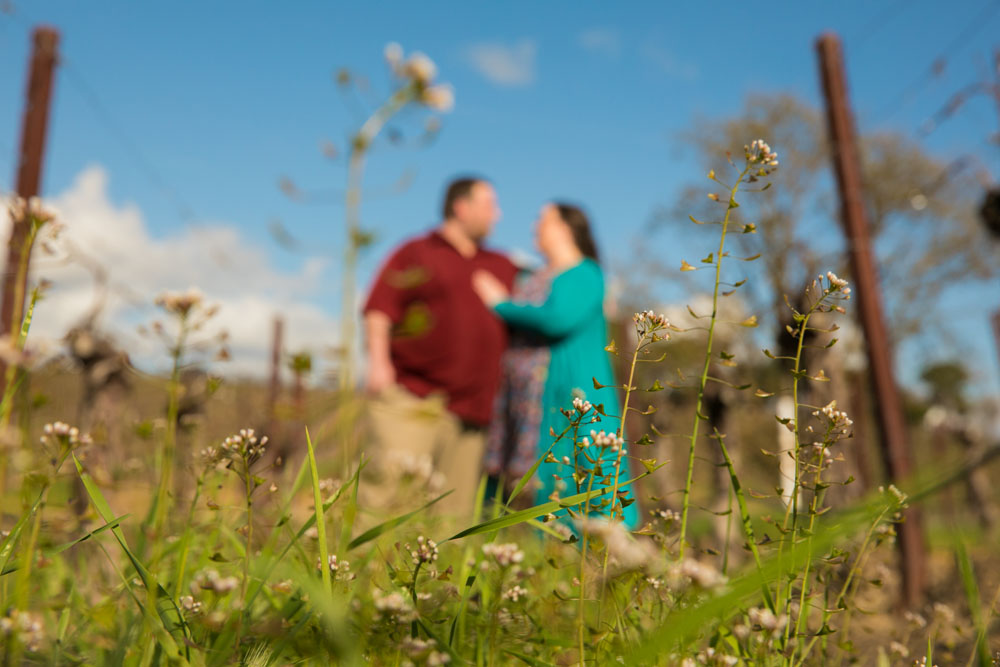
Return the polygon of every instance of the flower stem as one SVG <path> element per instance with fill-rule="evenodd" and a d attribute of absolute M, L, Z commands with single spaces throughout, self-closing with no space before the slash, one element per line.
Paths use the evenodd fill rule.
<path fill-rule="evenodd" d="M 703 367 L 699 382 L 694 421 L 690 442 L 685 483 L 683 493 L 682 514 L 679 541 L 679 557 L 683 558 L 686 542 L 686 535 L 696 446 L 701 420 L 706 419 L 701 413 L 712 355 L 715 327 L 717 321 L 718 305 L 721 281 L 721 268 L 725 243 L 732 211 L 737 207 L 735 197 L 741 184 L 751 167 L 747 165 L 740 174 L 730 191 L 729 203 L 723 220 L 718 250 L 715 260 L 715 281 L 713 291 L 712 311 L 708 331 L 708 337 Z"/>

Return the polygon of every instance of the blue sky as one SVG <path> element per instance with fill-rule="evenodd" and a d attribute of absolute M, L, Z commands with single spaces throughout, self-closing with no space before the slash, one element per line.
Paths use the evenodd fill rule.
<path fill-rule="evenodd" d="M 285 174 L 304 189 L 340 189 L 345 177 L 343 162 L 324 159 L 318 144 L 327 139 L 339 147 L 360 119 L 337 91 L 331 75 L 341 65 L 370 77 L 373 93 L 385 93 L 390 83 L 380 54 L 389 40 L 430 55 L 456 91 L 456 110 L 443 118 L 443 132 L 434 144 L 420 149 L 382 146 L 373 153 L 366 183 L 375 190 L 389 186 L 406 170 L 416 170 L 413 184 L 402 194 L 366 201 L 363 216 L 380 240 L 362 262 L 361 282 L 366 285 L 380 258 L 396 242 L 435 223 L 442 183 L 453 174 L 470 171 L 488 175 L 497 185 L 505 216 L 492 242 L 501 247 L 530 249 L 530 225 L 540 204 L 553 196 L 582 200 L 592 212 L 604 251 L 621 263 L 655 207 L 669 203 L 698 167 L 677 138 L 698 116 L 725 116 L 739 110 L 747 93 L 788 91 L 820 104 L 813 41 L 822 30 L 833 29 L 844 38 L 851 94 L 861 126 L 913 132 L 957 89 L 975 78 L 990 56 L 1000 24 L 998 0 L 789 3 L 544 2 L 462 3 L 68 2 L 19 0 L 0 19 L 0 76 L 9 93 L 0 100 L 0 188 L 11 189 L 30 26 L 44 21 L 60 28 L 65 65 L 58 77 L 43 187 L 51 197 L 71 191 L 86 168 L 100 166 L 112 210 L 136 213 L 152 242 L 222 225 L 235 233 L 232 248 L 252 248 L 261 271 L 302 283 L 300 297 L 314 306 L 312 323 L 321 327 L 339 312 L 336 261 L 343 223 L 340 206 L 291 202 L 275 184 Z M 943 158 L 973 152 L 1000 178 L 1000 151 L 983 145 L 1000 121 L 988 100 L 979 98 L 923 142 Z M 996 358 L 984 313 L 1000 306 L 999 290 L 980 287 L 951 305 L 962 322 L 958 340 L 984 357 L 976 382 L 988 392 L 1000 393 Z M 308 253 L 291 253 L 274 242 L 267 227 L 276 218 L 308 244 Z M 679 265 L 684 241 L 661 241 L 666 265 Z M 336 338 L 334 328 L 310 333 L 308 344 Z M 417 114 L 398 126 L 414 135 L 425 115 Z M 947 66 L 939 76 L 928 76 L 932 62 L 944 53 Z M 254 271 L 239 254 L 227 259 L 239 271 Z M 175 275 L 169 287 L 183 287 L 186 275 Z"/>

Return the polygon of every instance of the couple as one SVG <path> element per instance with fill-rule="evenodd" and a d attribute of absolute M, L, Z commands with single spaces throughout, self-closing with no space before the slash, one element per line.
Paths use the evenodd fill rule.
<path fill-rule="evenodd" d="M 410 240 L 395 250 L 376 278 L 364 308 L 368 357 L 367 388 L 372 397 L 369 412 L 376 468 L 386 471 L 403 460 L 429 459 L 453 493 L 446 501 L 451 514 L 469 517 L 482 473 L 517 481 L 535 462 L 569 423 L 561 410 L 571 409 L 576 396 L 605 405 L 609 415 L 619 414 L 614 388 L 594 389 L 593 379 L 613 385 L 612 369 L 606 352 L 607 328 L 603 312 L 604 282 L 587 216 L 575 206 L 553 203 L 544 206 L 535 227 L 535 240 L 547 264 L 535 273 L 522 273 L 504 256 L 481 246 L 501 216 L 493 186 L 485 179 L 468 178 L 452 181 L 445 192 L 442 223 L 427 235 Z M 576 492 L 571 461 L 575 454 L 572 441 L 565 437 L 551 450 L 556 460 L 538 467 L 535 504 L 547 502 L 554 491 L 564 498 Z M 619 420 L 610 417 L 592 427 L 613 433 Z M 636 505 L 625 508 L 626 524 L 637 524 Z"/>

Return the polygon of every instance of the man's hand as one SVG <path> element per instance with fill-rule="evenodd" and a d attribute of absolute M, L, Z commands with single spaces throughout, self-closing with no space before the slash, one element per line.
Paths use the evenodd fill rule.
<path fill-rule="evenodd" d="M 369 395 L 377 395 L 385 389 L 395 384 L 396 380 L 396 373 L 390 361 L 386 359 L 379 361 L 372 359 L 369 360 L 366 381 L 366 390 Z"/>
<path fill-rule="evenodd" d="M 378 311 L 371 311 L 365 315 L 365 324 L 368 352 L 368 366 L 366 380 L 366 392 L 373 395 L 378 393 L 396 383 L 396 373 L 391 361 L 390 350 L 390 338 L 391 322 L 388 316 Z"/>

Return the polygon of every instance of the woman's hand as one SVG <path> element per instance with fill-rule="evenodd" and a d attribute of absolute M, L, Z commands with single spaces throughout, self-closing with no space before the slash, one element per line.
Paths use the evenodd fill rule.
<path fill-rule="evenodd" d="M 506 301 L 509 297 L 509 292 L 505 285 L 492 274 L 484 270 L 476 270 L 472 276 L 472 282 L 473 288 L 487 306 L 491 308 L 502 301 Z"/>

